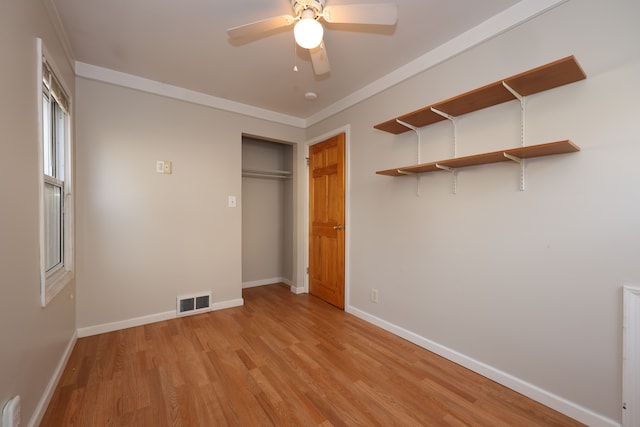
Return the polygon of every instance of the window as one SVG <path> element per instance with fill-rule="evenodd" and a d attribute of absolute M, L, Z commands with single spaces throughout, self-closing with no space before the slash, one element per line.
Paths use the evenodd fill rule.
<path fill-rule="evenodd" d="M 70 158 L 71 159 L 69 99 L 45 54 L 42 58 L 41 87 L 41 141 L 39 150 L 41 163 L 40 239 L 41 275 L 41 298 L 43 307 L 70 282 L 73 274 L 73 257 L 72 253 L 73 235 Z"/>

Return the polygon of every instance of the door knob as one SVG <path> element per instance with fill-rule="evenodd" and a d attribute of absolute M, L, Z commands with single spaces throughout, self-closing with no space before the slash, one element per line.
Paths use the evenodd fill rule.
<path fill-rule="evenodd" d="M 332 227 L 334 228 L 332 229 L 337 230 L 342 230 L 344 229 L 344 225 L 342 224 L 338 224 Z"/>

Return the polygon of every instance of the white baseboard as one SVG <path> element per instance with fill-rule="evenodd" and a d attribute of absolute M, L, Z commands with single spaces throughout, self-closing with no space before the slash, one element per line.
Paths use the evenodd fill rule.
<path fill-rule="evenodd" d="M 244 301 L 241 297 L 237 299 L 219 302 L 216 302 L 211 305 L 211 310 L 214 311 L 225 309 L 242 306 L 244 305 Z"/>
<path fill-rule="evenodd" d="M 303 287 L 295 287 L 293 281 L 282 277 L 277 277 L 275 278 L 265 279 L 243 283 L 242 286 L 243 289 L 273 284 L 278 283 L 283 283 L 290 287 L 292 293 L 297 294 L 306 293 Z"/>
<path fill-rule="evenodd" d="M 39 425 L 42 420 L 57 386 L 62 374 L 63 373 L 78 337 L 77 332 L 74 332 L 51 378 L 33 413 L 32 417 L 26 425 L 29 427 L 35 427 Z"/>
<path fill-rule="evenodd" d="M 170 319 L 176 318 L 176 310 L 170 311 L 119 321 L 96 325 L 82 328 L 78 328 L 77 333 L 80 338 L 133 327 L 157 322 Z"/>
<path fill-rule="evenodd" d="M 620 427 L 620 423 L 605 417 L 527 382 L 467 356 L 396 325 L 349 305 L 345 311 L 362 319 L 443 357 L 530 398 L 583 423 L 592 427 Z"/>
<path fill-rule="evenodd" d="M 79 338 L 105 333 L 128 328 L 157 322 L 172 319 L 178 317 L 176 310 L 163 312 L 120 321 L 80 328 L 77 329 L 77 334 Z M 212 303 L 210 311 L 213 311 L 240 306 L 244 305 L 244 300 L 241 298 L 237 299 Z"/>
<path fill-rule="evenodd" d="M 289 285 L 292 293 L 297 294 L 301 294 L 306 293 L 304 286 L 300 287 L 296 287 L 292 284 Z"/>
<path fill-rule="evenodd" d="M 242 288 L 248 288 L 255 287 L 272 284 L 279 283 L 283 283 L 291 285 L 291 281 L 283 277 L 273 277 L 275 278 L 270 278 L 257 280 L 253 281 L 245 282 L 242 283 Z"/>

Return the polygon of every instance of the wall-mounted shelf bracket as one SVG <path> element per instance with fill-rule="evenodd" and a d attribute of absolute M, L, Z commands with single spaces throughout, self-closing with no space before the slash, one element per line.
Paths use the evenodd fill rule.
<path fill-rule="evenodd" d="M 512 88 L 504 81 L 503 80 L 502 85 L 522 103 L 525 97 L 517 92 L 516 90 Z"/>
<path fill-rule="evenodd" d="M 520 101 L 521 111 L 521 146 L 526 146 L 526 135 L 525 131 L 526 117 L 526 97 L 520 94 L 515 90 L 509 86 L 506 82 L 503 81 L 502 84 L 514 97 Z"/>
<path fill-rule="evenodd" d="M 399 174 L 409 176 L 418 176 L 418 173 L 408 171 L 404 171 L 400 169 L 398 169 L 397 172 Z"/>
<path fill-rule="evenodd" d="M 454 134 L 453 141 L 453 158 L 457 157 L 457 129 L 455 117 L 449 114 L 439 110 L 433 107 L 430 107 L 430 110 L 435 113 L 449 120 L 453 125 Z"/>
<path fill-rule="evenodd" d="M 449 172 L 453 172 L 457 169 L 436 163 L 435 166 L 439 169 L 444 170 Z"/>
<path fill-rule="evenodd" d="M 396 118 L 396 122 L 401 125 L 406 127 L 412 130 L 416 133 L 417 137 L 417 162 L 420 163 L 421 161 L 421 138 L 420 129 L 408 123 L 402 121 Z"/>
<path fill-rule="evenodd" d="M 504 154 L 503 152 L 504 157 L 517 163 L 521 165 L 520 181 L 519 190 L 524 192 L 525 188 L 525 159 L 509 154 L 505 152 Z"/>
<path fill-rule="evenodd" d="M 522 95 L 503 81 L 502 84 L 515 98 L 519 100 L 521 108 L 521 146 L 526 147 L 526 97 Z M 509 158 L 511 160 L 515 161 L 520 164 L 521 168 L 520 181 L 520 191 L 524 191 L 525 187 L 525 161 L 522 159 L 515 160 L 515 156 L 510 156 L 505 153 L 505 157 Z"/>
<path fill-rule="evenodd" d="M 431 111 L 447 119 L 452 123 L 454 132 L 453 139 L 453 145 L 452 150 L 453 154 L 453 158 L 457 158 L 457 130 L 456 121 L 455 117 L 449 114 L 439 110 L 433 107 L 429 107 Z M 452 173 L 452 188 L 453 194 L 457 194 L 457 170 L 453 168 L 436 163 L 435 166 L 440 169 Z"/>
<path fill-rule="evenodd" d="M 457 170 L 458 169 L 447 166 L 436 163 L 435 166 L 436 168 L 452 173 L 453 180 L 452 184 L 452 188 L 453 194 L 457 194 Z"/>
<path fill-rule="evenodd" d="M 414 126 L 399 119 L 394 120 L 399 124 L 408 128 L 418 133 L 419 129 L 419 128 Z"/>
<path fill-rule="evenodd" d="M 417 164 L 421 163 L 421 134 L 419 128 L 410 124 L 400 120 L 401 119 L 396 119 L 397 123 L 408 128 L 412 130 L 416 133 L 417 137 Z M 398 170 L 398 173 L 406 175 L 416 176 L 416 196 L 419 197 L 420 195 L 420 178 L 419 174 Z"/>
<path fill-rule="evenodd" d="M 505 157 L 506 158 L 520 164 L 522 164 L 523 161 L 524 160 L 516 156 L 509 154 L 505 152 L 503 154 Z"/>

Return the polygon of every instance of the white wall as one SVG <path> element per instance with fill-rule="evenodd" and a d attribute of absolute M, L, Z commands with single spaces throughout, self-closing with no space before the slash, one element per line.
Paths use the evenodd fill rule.
<path fill-rule="evenodd" d="M 50 382 L 55 378 L 68 346 L 73 342 L 75 329 L 75 314 L 74 301 L 70 299 L 74 292 L 74 283 L 69 284 L 45 309 L 40 306 L 38 212 L 38 117 L 37 106 L 42 94 L 37 93 L 37 68 L 39 60 L 36 50 L 36 37 L 42 38 L 51 57 L 58 67 L 62 79 L 66 81 L 73 99 L 73 74 L 44 5 L 40 0 L 3 0 L 0 4 L 0 83 L 0 127 L 2 134 L 0 138 L 0 219 L 0 300 L 3 304 L 0 313 L 0 409 L 13 395 L 20 395 L 22 404 L 22 425 L 33 425 L 45 408 Z"/>
<path fill-rule="evenodd" d="M 241 258 L 241 148 L 243 132 L 293 142 L 302 140 L 303 130 L 78 77 L 77 168 L 77 239 L 78 327 L 90 331 L 101 326 L 175 311 L 175 296 L 211 290 L 214 304 L 237 303 L 241 298 L 242 273 Z M 156 174 L 155 160 L 172 160 L 173 174 Z M 228 195 L 238 195 L 238 208 L 227 208 Z"/>
<path fill-rule="evenodd" d="M 640 3 L 634 0 L 616 1 L 574 0 L 461 54 L 308 129 L 308 140 L 349 123 L 350 131 L 350 303 L 348 310 L 459 354 L 476 367 L 486 364 L 503 378 L 511 378 L 528 391 L 541 391 L 557 406 L 593 424 L 621 422 L 621 284 L 640 281 L 640 168 L 640 138 L 638 96 L 640 92 L 640 25 Z M 374 171 L 413 164 L 416 160 L 416 135 L 412 132 L 397 136 L 374 130 L 372 125 L 574 53 L 588 75 L 588 80 L 529 97 L 527 111 L 527 136 L 529 145 L 570 138 L 583 149 L 578 153 L 528 161 L 526 168 L 526 192 L 518 191 L 519 169 L 515 164 L 490 165 L 459 171 L 456 196 L 452 194 L 452 179 L 446 172 L 424 175 L 420 181 L 420 197 L 416 197 L 416 179 L 379 176 Z M 514 102 L 461 117 L 458 123 L 458 156 L 519 146 L 519 104 Z M 448 121 L 423 129 L 422 162 L 451 158 L 452 127 Z M 369 302 L 370 288 L 379 288 L 379 304 Z"/>

